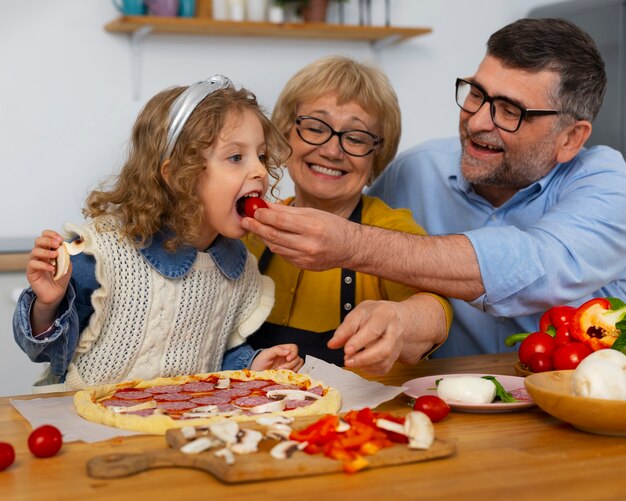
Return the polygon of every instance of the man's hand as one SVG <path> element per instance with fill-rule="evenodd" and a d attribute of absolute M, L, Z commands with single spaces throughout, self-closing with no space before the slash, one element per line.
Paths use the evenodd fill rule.
<path fill-rule="evenodd" d="M 271 204 L 269 209 L 258 209 L 255 214 L 255 218 L 244 218 L 242 222 L 243 228 L 258 235 L 272 252 L 280 255 L 299 268 L 320 271 L 344 266 L 348 257 L 355 253 L 350 244 L 357 239 L 349 236 L 359 231 L 360 226 L 343 218 L 321 210 L 287 206 L 280 204 Z"/>

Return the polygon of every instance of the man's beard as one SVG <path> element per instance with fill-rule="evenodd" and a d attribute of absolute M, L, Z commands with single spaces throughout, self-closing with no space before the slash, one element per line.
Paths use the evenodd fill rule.
<path fill-rule="evenodd" d="M 493 138 L 495 133 L 481 133 L 470 136 L 474 139 L 502 148 L 501 158 L 498 163 L 492 163 L 474 158 L 466 153 L 466 143 L 471 140 L 466 126 L 461 131 L 462 154 L 461 161 L 461 166 L 463 174 L 472 185 L 485 185 L 506 188 L 521 189 L 531 184 L 546 175 L 555 164 L 554 153 L 554 135 L 550 134 L 544 137 L 536 143 L 522 149 L 518 146 L 512 149 L 506 146 L 499 137 Z M 473 168 L 481 168 L 480 171 Z"/>

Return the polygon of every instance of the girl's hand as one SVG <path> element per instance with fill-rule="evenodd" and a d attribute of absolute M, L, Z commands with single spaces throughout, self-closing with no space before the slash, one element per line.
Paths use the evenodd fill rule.
<path fill-rule="evenodd" d="M 26 271 L 26 277 L 36 297 L 31 314 L 31 319 L 33 334 L 37 334 L 46 330 L 54 321 L 58 307 L 64 297 L 71 275 L 71 265 L 68 273 L 54 282 L 53 278 L 55 267 L 50 261 L 58 257 L 58 249 L 63 241 L 62 236 L 52 230 L 46 230 L 35 241 L 35 245 L 31 252 Z"/>
<path fill-rule="evenodd" d="M 283 344 L 262 350 L 255 358 L 250 366 L 251 370 L 265 370 L 284 369 L 296 372 L 301 368 L 304 362 L 298 355 L 298 349 L 296 344 Z"/>

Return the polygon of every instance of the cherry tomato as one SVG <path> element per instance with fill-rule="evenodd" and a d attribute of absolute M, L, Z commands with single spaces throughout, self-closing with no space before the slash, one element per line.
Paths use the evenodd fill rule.
<path fill-rule="evenodd" d="M 554 368 L 557 370 L 574 370 L 584 358 L 593 352 L 593 351 L 590 347 L 583 343 L 577 342 L 572 342 L 558 347 L 553 356 Z"/>
<path fill-rule="evenodd" d="M 450 406 L 445 401 L 438 397 L 433 395 L 424 395 L 417 398 L 415 401 L 413 409 L 417 411 L 420 411 L 427 415 L 433 423 L 443 420 L 450 412 Z"/>
<path fill-rule="evenodd" d="M 253 218 L 255 213 L 257 209 L 264 208 L 268 207 L 266 203 L 262 198 L 258 197 L 247 197 L 244 201 L 244 211 L 246 216 Z"/>
<path fill-rule="evenodd" d="M 542 372 L 549 371 L 553 370 L 553 363 L 552 356 L 545 353 L 537 352 L 532 355 L 529 361 L 528 365 L 529 369 L 533 372 Z"/>
<path fill-rule="evenodd" d="M 49 425 L 43 425 L 32 431 L 28 439 L 28 446 L 31 453 L 37 457 L 44 458 L 54 456 L 61 448 L 63 442 L 61 432 L 56 427 Z"/>
<path fill-rule="evenodd" d="M 6 469 L 13 464 L 15 457 L 15 452 L 13 447 L 11 444 L 4 442 L 0 442 L 0 472 Z"/>
<path fill-rule="evenodd" d="M 534 332 L 527 337 L 521 342 L 518 352 L 519 361 L 524 365 L 529 366 L 532 355 L 536 353 L 544 353 L 548 356 L 551 357 L 556 349 L 557 343 L 555 339 L 548 334 L 541 332 Z"/>

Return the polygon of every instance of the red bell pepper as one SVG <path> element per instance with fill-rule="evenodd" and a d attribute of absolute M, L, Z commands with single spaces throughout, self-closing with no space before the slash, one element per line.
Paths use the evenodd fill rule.
<path fill-rule="evenodd" d="M 571 318 L 577 309 L 574 307 L 563 305 L 555 306 L 549 309 L 541 316 L 539 324 L 539 331 L 549 333 L 550 328 L 554 329 L 555 334 L 560 328 L 562 329 L 570 324 Z"/>
<path fill-rule="evenodd" d="M 573 314 L 576 312 L 577 308 L 565 305 L 557 305 L 546 310 L 540 318 L 539 325 L 539 332 L 547 333 L 551 336 L 556 338 L 558 344 L 565 344 L 571 341 L 570 336 L 570 324 Z M 530 331 L 525 333 L 518 333 L 508 336 L 505 340 L 506 346 L 513 346 L 517 343 L 522 341 L 532 334 Z"/>
<path fill-rule="evenodd" d="M 575 338 L 591 347 L 594 351 L 600 349 L 612 347 L 622 332 L 626 332 L 626 305 L 623 301 L 613 298 L 595 298 L 581 305 L 571 319 L 570 328 L 571 335 Z"/>

